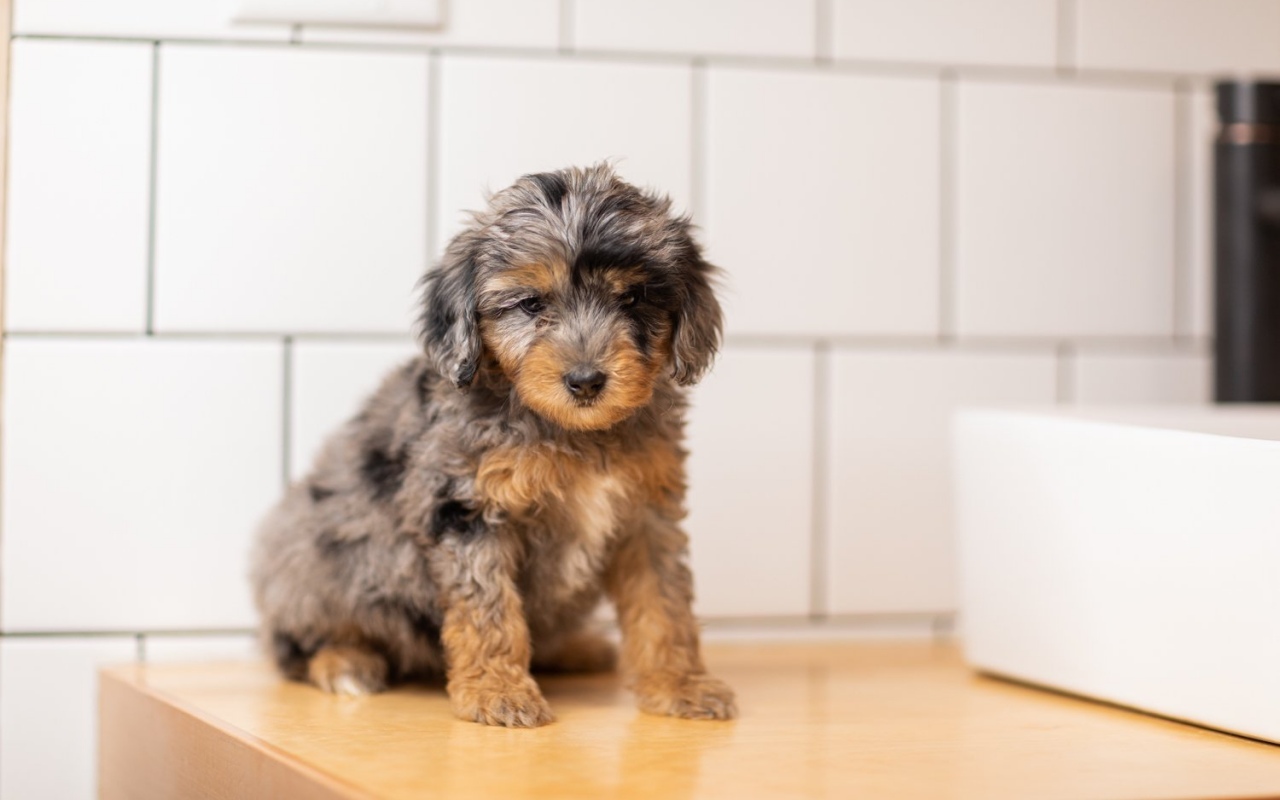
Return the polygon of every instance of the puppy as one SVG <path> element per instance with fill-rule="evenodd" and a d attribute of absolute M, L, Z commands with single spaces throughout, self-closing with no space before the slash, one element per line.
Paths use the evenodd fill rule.
<path fill-rule="evenodd" d="M 716 270 L 704 260 L 686 218 L 672 215 L 670 200 L 636 189 L 604 165 L 525 176 L 497 195 L 450 244 L 441 264 L 425 276 L 421 332 L 424 354 L 391 373 L 357 416 L 328 441 L 308 477 L 291 487 L 260 530 L 251 576 L 266 638 L 284 675 L 341 694 L 376 693 L 392 681 L 443 673 L 453 709 L 461 719 L 514 727 L 540 726 L 554 719 L 529 669 L 598 670 L 613 668 L 614 647 L 589 629 L 589 618 L 604 594 L 615 604 L 622 635 L 622 662 L 643 711 L 699 719 L 726 719 L 736 714 L 732 689 L 707 674 L 701 656 L 683 531 L 685 390 L 708 369 L 721 339 L 721 311 L 711 286 Z"/>

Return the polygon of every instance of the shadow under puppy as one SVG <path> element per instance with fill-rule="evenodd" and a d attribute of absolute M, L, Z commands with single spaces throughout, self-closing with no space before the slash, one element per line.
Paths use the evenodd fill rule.
<path fill-rule="evenodd" d="M 328 441 L 308 478 L 292 486 L 260 530 L 252 572 L 256 601 L 277 661 L 284 674 L 341 694 L 381 691 L 389 681 L 444 672 L 453 709 L 463 719 L 508 726 L 538 726 L 554 719 L 529 669 L 591 670 L 613 668 L 614 647 L 588 627 L 603 593 L 615 603 L 623 640 L 622 663 L 644 711 L 690 718 L 726 719 L 736 714 L 732 689 L 708 675 L 701 659 L 684 531 L 684 390 L 707 370 L 720 341 L 721 313 L 710 284 L 716 270 L 704 260 L 686 219 L 672 215 L 669 200 L 633 188 L 604 165 L 526 176 L 498 194 L 450 244 L 441 264 L 426 275 L 422 331 L 425 353 L 390 374 L 360 413 Z"/>

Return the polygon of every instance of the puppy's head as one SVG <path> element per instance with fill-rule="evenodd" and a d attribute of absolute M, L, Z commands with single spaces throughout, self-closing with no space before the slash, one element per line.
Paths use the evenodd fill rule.
<path fill-rule="evenodd" d="M 703 259 L 687 219 L 672 215 L 669 200 L 640 190 L 620 180 L 607 165 L 525 176 L 491 198 L 489 209 L 475 215 L 471 226 L 452 241 L 441 264 L 426 276 L 422 331 L 425 349 L 437 368 L 461 389 L 469 387 L 479 369 L 498 369 L 511 381 L 521 401 L 543 417 L 569 430 L 595 430 L 610 427 L 649 403 L 656 384 L 666 372 L 682 385 L 695 383 L 711 363 L 721 338 L 721 310 L 710 285 L 716 270 Z"/>

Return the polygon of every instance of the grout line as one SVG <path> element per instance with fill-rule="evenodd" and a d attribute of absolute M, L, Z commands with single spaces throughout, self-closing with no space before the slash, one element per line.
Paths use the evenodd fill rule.
<path fill-rule="evenodd" d="M 822 65 L 830 64 L 834 57 L 834 0 L 815 0 L 814 4 L 815 28 L 814 33 L 815 63 Z"/>
<path fill-rule="evenodd" d="M 0 331 L 8 327 L 4 309 L 8 287 L 7 238 L 8 234 L 9 166 L 11 144 L 10 125 L 12 54 L 12 26 L 13 4 L 12 0 L 0 0 Z M 7 358 L 4 342 L 0 339 L 0 405 L 4 401 L 8 388 L 3 376 Z M 7 443 L 8 414 L 0 414 L 0 445 Z M 7 448 L 0 446 L 0 487 L 2 487 L 5 468 L 3 453 Z M 7 550 L 0 536 L 0 567 L 7 555 Z M 0 503 L 3 503 L 3 492 L 0 488 Z"/>
<path fill-rule="evenodd" d="M 1075 77 L 1080 73 L 1076 64 L 1077 28 L 1077 9 L 1075 0 L 1058 0 L 1056 8 L 1056 31 L 1055 54 L 1056 70 L 1061 77 Z"/>
<path fill-rule="evenodd" d="M 955 638 L 956 634 L 956 615 L 953 611 L 949 613 L 940 613 L 933 617 L 931 624 L 931 638 L 936 642 L 949 642 Z"/>
<path fill-rule="evenodd" d="M 1167 88 L 1173 81 L 1190 78 L 1207 79 L 1212 76 L 1180 72 L 1096 69 L 1074 69 L 1066 75 L 1056 67 L 991 64 L 959 64 L 863 59 L 833 58 L 829 65 L 816 66 L 812 57 L 714 54 L 687 52 L 619 51 L 545 48 L 426 44 L 388 44 L 303 41 L 296 45 L 287 40 L 244 40 L 184 37 L 163 38 L 164 44 L 203 45 L 267 49 L 295 46 L 318 49 L 360 52 L 376 51 L 423 52 L 434 50 L 450 55 L 502 58 L 559 59 L 567 55 L 576 60 L 616 63 L 657 63 L 687 65 L 692 58 L 702 58 L 714 66 L 736 66 L 808 71 L 833 69 L 840 72 L 905 77 L 935 77 L 940 69 L 951 70 L 966 80 L 1059 83 L 1066 81 L 1078 84 L 1136 88 Z M 80 36 L 47 34 L 22 34 L 14 39 L 155 43 L 155 37 Z"/>
<path fill-rule="evenodd" d="M 958 119 L 957 114 L 958 88 L 955 72 L 945 71 L 941 75 L 939 95 L 940 100 L 939 121 L 939 172 L 940 178 L 938 236 L 939 257 L 938 324 L 939 339 L 944 342 L 953 341 L 956 335 L 956 203 L 958 146 Z"/>
<path fill-rule="evenodd" d="M 247 330 L 233 331 L 166 331 L 148 335 L 134 331 L 74 330 L 12 330 L 2 334 L 4 338 L 27 339 L 53 338 L 60 339 L 85 339 L 130 340 L 144 338 L 186 340 L 257 340 L 278 341 L 281 336 L 290 336 L 294 338 L 325 341 L 374 342 L 403 342 L 412 341 L 408 331 L 392 332 L 289 331 L 270 330 L 254 331 Z"/>
<path fill-rule="evenodd" d="M 1056 349 L 1056 403 L 1063 405 L 1070 405 L 1075 403 L 1075 377 L 1076 351 L 1073 345 L 1067 342 L 1061 342 Z"/>
<path fill-rule="evenodd" d="M 282 339 L 282 454 L 281 462 L 282 470 L 282 487 L 287 490 L 291 483 L 291 452 L 292 430 L 293 388 L 293 337 L 287 336 Z"/>
<path fill-rule="evenodd" d="M 1192 277 L 1191 238 L 1191 186 L 1192 158 L 1191 145 L 1193 121 L 1190 84 L 1186 81 L 1179 81 L 1174 88 L 1174 193 L 1173 204 L 1174 229 L 1173 276 L 1172 287 L 1173 339 L 1180 341 L 1190 337 L 1192 312 L 1190 298 Z"/>
<path fill-rule="evenodd" d="M 289 39 L 289 44 L 294 45 L 302 44 L 303 38 L 303 25 L 296 23 L 290 26 Z"/>
<path fill-rule="evenodd" d="M 887 334 L 730 334 L 725 337 L 726 346 L 809 350 L 819 343 L 825 343 L 833 350 L 897 349 L 927 351 L 976 351 L 1017 352 L 1053 350 L 1065 340 L 1076 346 L 1119 349 L 1132 353 L 1204 353 L 1211 345 L 1211 337 L 1188 337 L 1174 341 L 1166 336 L 1087 336 L 1070 338 L 1039 336 L 967 336 L 944 342 L 929 334 L 909 335 Z M 405 344 L 413 342 L 409 332 L 373 333 L 321 331 L 220 331 L 198 332 L 165 331 L 149 336 L 136 332 L 100 331 L 10 331 L 3 334 L 3 339 L 30 340 L 47 339 L 129 341 L 138 340 L 279 342 L 284 335 L 296 342 L 382 343 Z"/>
<path fill-rule="evenodd" d="M 88 638 L 100 638 L 186 636 L 253 635 L 255 631 L 251 628 L 205 628 L 203 629 L 165 629 L 57 630 L 11 631 L 0 632 L 0 638 L 23 639 Z"/>
<path fill-rule="evenodd" d="M 155 331 L 155 303 L 157 220 L 157 190 L 159 91 L 160 53 L 161 44 L 156 40 L 152 45 L 151 103 L 150 108 L 150 146 L 148 158 L 148 207 L 145 292 L 145 334 L 152 335 Z"/>
<path fill-rule="evenodd" d="M 813 452 L 811 483 L 812 519 L 810 569 L 810 620 L 821 621 L 828 617 L 827 598 L 828 579 L 827 570 L 827 536 L 828 532 L 827 505 L 829 482 L 828 456 L 830 436 L 830 411 L 829 390 L 831 382 L 830 345 L 819 341 L 814 348 L 814 414 L 812 434 Z"/>
<path fill-rule="evenodd" d="M 146 643 L 144 634 L 139 633 L 135 635 L 135 644 L 136 652 L 135 657 L 138 662 L 142 663 L 146 663 Z"/>
<path fill-rule="evenodd" d="M 441 112 L 442 60 L 439 50 L 431 50 L 428 57 L 427 137 L 426 148 L 426 208 L 427 218 L 425 222 L 426 248 L 426 262 L 423 273 L 429 270 L 440 249 L 438 215 L 441 161 L 440 156 L 440 139 L 442 128 Z"/>
<path fill-rule="evenodd" d="M 573 54 L 576 44 L 576 35 L 575 19 L 576 7 L 575 0 L 559 0 L 559 39 L 557 52 L 561 54 Z"/>
<path fill-rule="evenodd" d="M 695 58 L 691 70 L 691 153 L 690 157 L 691 183 L 690 213 L 694 222 L 704 230 L 707 221 L 708 157 L 708 126 L 709 122 L 708 89 L 709 77 L 705 60 Z"/>
<path fill-rule="evenodd" d="M 799 630 L 822 630 L 835 631 L 865 626 L 871 628 L 882 628 L 886 626 L 919 625 L 927 634 L 940 621 L 954 617 L 954 611 L 929 611 L 925 612 L 832 613 L 818 621 L 809 616 L 783 615 L 774 616 L 762 615 L 753 615 L 734 617 L 699 616 L 699 622 L 707 629 L 726 630 L 760 628 L 787 628 Z"/>

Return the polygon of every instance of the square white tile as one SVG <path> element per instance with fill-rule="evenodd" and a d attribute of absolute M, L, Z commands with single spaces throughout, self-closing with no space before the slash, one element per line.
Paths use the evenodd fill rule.
<path fill-rule="evenodd" d="M 1171 335 L 1173 330 L 1174 226 L 1174 99 L 1171 91 L 1036 83 L 1000 84 L 960 81 L 957 100 L 956 253 L 957 327 L 961 335 L 1034 336 L 1080 336 Z"/>
<path fill-rule="evenodd" d="M 836 58 L 921 62 L 948 65 L 956 64 L 1052 66 L 1056 60 L 1057 0 L 833 0 L 833 43 Z"/>
<path fill-rule="evenodd" d="M 763 334 L 931 334 L 937 331 L 939 312 L 939 88 L 936 80 L 864 77 L 815 72 L 716 68 L 709 69 L 705 226 L 711 259 L 727 271 L 724 296 L 729 331 Z"/>
<path fill-rule="evenodd" d="M 499 191 L 523 174 L 589 164 L 616 158 L 616 168 L 626 179 L 670 195 L 678 208 L 688 209 L 691 189 L 691 69 L 683 66 L 617 63 L 561 59 L 528 59 L 449 56 L 441 60 L 440 181 L 438 216 L 441 248 L 461 227 L 462 211 L 482 208 L 485 190 Z"/>
<path fill-rule="evenodd" d="M 0 610 L 5 631 L 157 629 L 248 626 L 254 621 L 246 575 L 250 537 L 260 517 L 282 490 L 282 350 L 278 343 L 153 340 L 8 339 L 4 369 L 3 563 L 0 567 Z"/>
<path fill-rule="evenodd" d="M 411 343 L 331 342 L 302 341 L 294 343 L 292 356 L 291 429 L 291 472 L 294 480 L 308 473 L 325 440 L 359 411 L 365 401 L 380 385 L 381 380 L 394 368 L 419 353 L 420 349 Z"/>
<path fill-rule="evenodd" d="M 804 615 L 810 612 L 810 560 L 813 531 L 813 472 L 814 354 L 809 348 L 764 348 L 733 346 L 724 349 L 712 372 L 693 392 L 688 437 L 689 516 L 684 527 L 690 535 L 698 614 L 711 617 Z"/>
<path fill-rule="evenodd" d="M 304 26 L 301 37 L 304 42 L 362 43 L 405 46 L 486 46 L 552 50 L 560 45 L 560 0 L 445 0 L 445 18 L 443 26 L 437 30 L 426 30 L 330 27 L 326 26 Z"/>
<path fill-rule="evenodd" d="M 811 58 L 815 48 L 815 4 L 781 0 L 652 0 L 640 3 L 629 0 L 578 0 L 574 5 L 574 44 L 577 49 L 727 55 L 744 55 Z"/>
<path fill-rule="evenodd" d="M 136 653 L 134 637 L 41 637 L 37 638 L 7 638 L 0 642 L 0 795 L 9 798 L 61 798 L 86 800 L 97 796 L 97 673 L 99 666 L 133 662 Z"/>
<path fill-rule="evenodd" d="M 1072 360 L 1072 401 L 1081 404 L 1160 404 L 1165 403 L 1194 404 L 1209 402 L 1212 392 L 1212 362 L 1208 355 L 1196 353 L 1123 353 L 1085 350 L 1075 354 Z"/>
<path fill-rule="evenodd" d="M 993 352 L 884 350 L 833 353 L 830 389 L 831 422 L 827 500 L 829 528 L 826 583 L 829 614 L 848 614 L 952 611 L 956 600 L 950 476 L 950 422 L 952 410 L 968 405 L 1054 403 L 1056 392 L 1056 361 L 1051 353 L 1006 354 Z"/>
<path fill-rule="evenodd" d="M 1188 94 L 1185 101 L 1189 106 L 1189 131 L 1185 132 L 1188 162 L 1187 189 L 1188 216 L 1187 259 L 1189 267 L 1183 313 L 1188 317 L 1183 321 L 1186 332 L 1195 337 L 1212 337 L 1214 325 L 1214 229 L 1213 225 L 1214 203 L 1214 143 L 1219 125 L 1215 95 L 1211 86 L 1200 86 Z"/>
<path fill-rule="evenodd" d="M 145 661 L 149 663 L 176 662 L 257 661 L 266 659 L 255 636 L 250 634 L 211 634 L 182 636 L 148 635 L 144 637 L 143 649 Z"/>
<path fill-rule="evenodd" d="M 1083 68 L 1138 70 L 1210 74 L 1240 72 L 1273 72 L 1280 69 L 1280 42 L 1275 33 L 1280 27 L 1280 3 L 1275 0 L 1076 0 L 1076 63 Z"/>
<path fill-rule="evenodd" d="M 13 4 L 13 29 L 16 34 L 43 34 L 47 35 L 164 38 L 229 39 L 237 40 L 250 39 L 288 40 L 290 31 L 287 25 L 234 24 L 233 17 L 239 0 L 200 0 L 196 2 L 175 2 L 171 0 L 37 0 L 19 0 Z"/>
<path fill-rule="evenodd" d="M 13 42 L 6 270 L 5 321 L 8 330 L 141 331 L 145 328 L 153 48 L 149 44 L 21 40 Z"/>
<path fill-rule="evenodd" d="M 160 73 L 156 266 L 156 329 L 164 331 L 408 331 L 415 281 L 425 269 L 427 110 L 428 63 L 424 54 L 383 54 L 290 48 L 166 46 L 161 50 Z"/>

